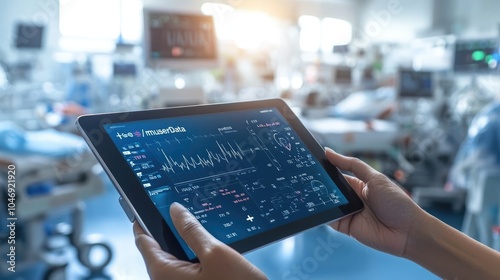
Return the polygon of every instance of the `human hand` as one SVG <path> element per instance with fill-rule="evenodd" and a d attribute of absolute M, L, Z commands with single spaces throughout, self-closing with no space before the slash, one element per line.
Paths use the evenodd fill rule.
<path fill-rule="evenodd" d="M 240 254 L 208 233 L 198 221 L 190 212 L 181 205 L 177 203 L 173 203 L 170 208 L 170 214 L 174 224 L 180 235 L 192 249 L 199 259 L 199 263 L 195 263 L 179 260 L 172 255 L 162 250 L 158 243 L 151 237 L 145 233 L 139 224 L 135 221 L 133 229 L 137 246 L 144 259 L 150 278 L 154 280 L 161 279 L 167 279 L 171 280 L 182 279 L 229 279 L 241 279 L 245 280 L 264 279 L 268 279 L 261 271 L 249 262 Z"/>
<path fill-rule="evenodd" d="M 347 157 L 339 154 L 328 148 L 326 150 L 326 156 L 331 163 L 342 170 L 352 172 L 356 177 L 348 176 L 344 176 L 352 187 L 365 204 L 365 208 L 361 212 L 334 222 L 329 225 L 336 230 L 353 237 L 362 243 L 375 249 L 399 256 L 404 256 L 407 242 L 414 223 L 419 219 L 423 219 L 426 215 L 424 211 L 412 201 L 410 197 L 399 187 L 388 178 L 357 158 Z"/>

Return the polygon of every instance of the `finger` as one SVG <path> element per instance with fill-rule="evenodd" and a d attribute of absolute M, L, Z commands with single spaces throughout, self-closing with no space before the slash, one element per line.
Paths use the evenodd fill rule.
<path fill-rule="evenodd" d="M 366 184 L 362 181 L 355 177 L 347 175 L 343 175 L 349 184 L 353 189 L 358 196 L 359 197 L 363 198 L 363 190 L 366 186 Z"/>
<path fill-rule="evenodd" d="M 335 230 L 344 234 L 350 235 L 349 234 L 350 229 L 349 229 L 352 218 L 352 216 L 348 216 L 333 222 L 328 225 L 333 228 Z"/>
<path fill-rule="evenodd" d="M 339 221 L 338 229 L 337 230 L 342 233 L 350 236 L 350 229 L 352 218 L 352 216 L 348 216 L 346 217 L 345 217 L 340 220 Z"/>
<path fill-rule="evenodd" d="M 352 187 L 356 193 L 366 204 L 365 197 L 363 194 L 366 184 L 362 181 L 355 177 L 347 175 L 343 175 L 348 182 Z M 347 226 L 345 225 L 349 226 L 352 218 L 352 216 L 348 216 L 330 223 L 329 225 L 335 230 L 341 232 L 345 234 L 349 234 L 349 229 L 345 227 Z M 357 215 L 361 213 L 358 213 L 354 215 Z"/>
<path fill-rule="evenodd" d="M 203 256 L 207 250 L 211 248 L 217 241 L 198 221 L 185 207 L 178 203 L 174 202 L 170 207 L 170 214 L 175 227 L 181 236 L 198 257 L 200 260 Z"/>
<path fill-rule="evenodd" d="M 332 228 L 337 231 L 339 230 L 340 220 L 336 220 L 336 221 L 329 223 L 329 226 Z"/>
<path fill-rule="evenodd" d="M 368 165 L 362 161 L 356 158 L 351 157 L 347 157 L 339 154 L 329 148 L 325 148 L 326 157 L 332 164 L 343 170 L 352 172 L 356 177 L 365 182 L 369 181 L 370 178 L 378 172 L 372 168 Z"/>
<path fill-rule="evenodd" d="M 175 257 L 169 254 L 162 250 L 159 244 L 150 236 L 146 234 L 138 222 L 134 222 L 133 227 L 136 245 L 142 256 L 146 264 L 149 264 L 159 262 L 167 263 L 171 260 L 177 260 Z"/>

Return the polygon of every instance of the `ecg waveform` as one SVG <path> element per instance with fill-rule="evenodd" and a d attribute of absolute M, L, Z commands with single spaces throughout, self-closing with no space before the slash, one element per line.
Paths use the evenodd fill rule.
<path fill-rule="evenodd" d="M 206 154 L 202 155 L 198 154 L 191 156 L 182 155 L 180 160 L 176 160 L 171 156 L 166 154 L 162 148 L 158 148 L 166 160 L 164 164 L 162 164 L 162 170 L 168 173 L 176 173 L 176 169 L 180 169 L 182 171 L 190 170 L 198 168 L 215 167 L 215 165 L 224 162 L 229 163 L 230 159 L 234 159 L 242 161 L 246 159 L 244 155 L 245 153 L 237 143 L 234 143 L 234 147 L 229 142 L 224 145 L 216 141 L 218 151 L 215 152 L 208 149 L 205 149 Z M 248 150 L 253 153 L 253 149 Z"/>

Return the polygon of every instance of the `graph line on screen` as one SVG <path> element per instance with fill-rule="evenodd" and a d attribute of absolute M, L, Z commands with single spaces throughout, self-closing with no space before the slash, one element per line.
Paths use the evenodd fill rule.
<path fill-rule="evenodd" d="M 244 142 L 240 143 L 236 141 L 227 141 L 210 137 L 193 139 L 196 145 L 186 145 L 185 141 L 191 142 L 191 139 L 171 139 L 169 142 L 164 139 L 159 139 L 146 144 L 147 148 L 154 154 L 158 162 L 161 171 L 169 177 L 174 185 L 179 185 L 209 179 L 214 179 L 224 175 L 253 170 L 252 159 L 260 148 L 251 146 Z"/>
<path fill-rule="evenodd" d="M 162 166 L 162 170 L 168 173 L 176 173 L 176 169 L 180 169 L 181 171 L 190 170 L 194 168 L 215 167 L 215 165 L 224 162 L 229 163 L 229 159 L 245 160 L 244 154 L 246 154 L 237 143 L 233 143 L 237 147 L 235 148 L 229 142 L 225 145 L 221 144 L 216 140 L 216 144 L 219 150 L 217 151 L 212 151 L 205 148 L 206 154 L 204 155 L 197 154 L 193 156 L 187 156 L 182 153 L 181 160 L 176 160 L 171 156 L 167 155 L 162 148 L 157 148 L 163 155 L 165 159 L 165 163 Z M 251 148 L 250 152 L 254 152 Z"/>

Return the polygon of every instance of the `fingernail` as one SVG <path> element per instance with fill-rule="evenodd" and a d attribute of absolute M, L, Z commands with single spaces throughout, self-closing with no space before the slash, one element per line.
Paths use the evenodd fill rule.
<path fill-rule="evenodd" d="M 170 206 L 169 209 L 170 215 L 173 219 L 175 217 L 179 217 L 179 218 L 183 215 L 182 213 L 184 212 L 184 208 L 181 204 L 177 202 L 173 202 Z"/>
<path fill-rule="evenodd" d="M 334 153 L 336 152 L 331 148 L 329 147 L 325 147 L 325 151 L 335 152 Z"/>
<path fill-rule="evenodd" d="M 182 208 L 180 209 L 185 209 L 185 207 L 181 204 L 177 202 L 173 202 L 170 207 L 172 208 L 173 207 Z"/>
<path fill-rule="evenodd" d="M 170 207 L 170 210 L 172 210 L 172 208 L 178 208 L 174 210 L 178 215 L 183 215 L 187 213 L 187 214 L 192 215 L 190 211 L 183 205 L 182 204 L 177 202 L 173 202 Z"/>

